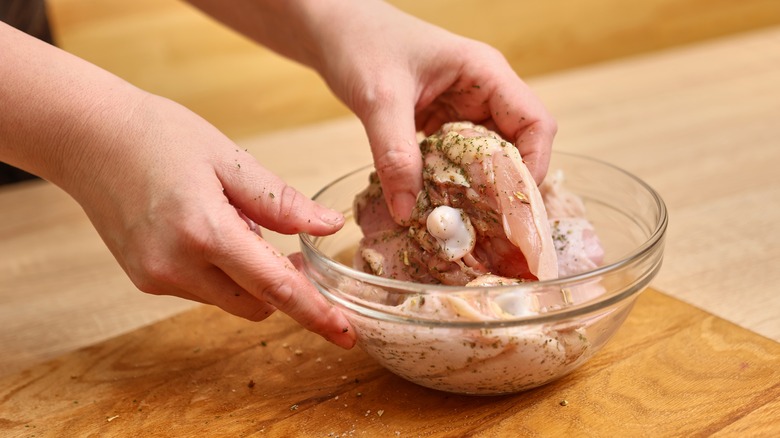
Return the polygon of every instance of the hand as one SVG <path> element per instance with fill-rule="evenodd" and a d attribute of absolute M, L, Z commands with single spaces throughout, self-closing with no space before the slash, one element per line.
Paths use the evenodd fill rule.
<path fill-rule="evenodd" d="M 331 234 L 344 224 L 343 215 L 320 206 L 284 183 L 205 121 L 180 105 L 158 97 L 148 96 L 126 110 L 126 122 L 118 128 L 110 119 L 104 122 L 116 128 L 109 156 L 100 146 L 90 147 L 76 166 L 84 179 L 73 193 L 120 264 L 139 289 L 148 293 L 172 295 L 218 306 L 228 312 L 253 321 L 265 319 L 277 308 L 289 315 L 306 328 L 345 348 L 351 348 L 355 341 L 353 332 L 343 315 L 328 304 L 292 263 L 252 229 L 252 221 L 275 231 L 288 234 L 303 232 L 319 235 Z"/>
<path fill-rule="evenodd" d="M 490 46 L 452 34 L 401 12 L 382 2 L 364 1 L 350 4 L 349 14 L 333 10 L 334 15 L 341 13 L 346 18 L 330 17 L 331 26 L 322 26 L 322 61 L 318 68 L 332 89 L 356 114 L 364 124 L 374 156 L 375 165 L 395 220 L 401 224 L 408 218 L 422 184 L 422 164 L 415 133 L 419 129 L 429 136 L 448 121 L 470 120 L 494 130 L 515 144 L 538 184 L 544 179 L 549 163 L 552 141 L 557 129 L 556 124 L 539 100 L 515 73 L 502 55 Z"/>

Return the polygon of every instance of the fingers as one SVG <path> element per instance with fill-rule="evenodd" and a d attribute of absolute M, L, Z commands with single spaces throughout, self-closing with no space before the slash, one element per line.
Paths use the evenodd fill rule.
<path fill-rule="evenodd" d="M 408 222 L 418 194 L 422 187 L 422 163 L 420 151 L 416 139 L 414 116 L 414 102 L 401 91 L 393 89 L 377 92 L 365 109 L 358 112 L 366 131 L 373 155 L 375 168 L 380 179 L 389 208 L 394 220 L 401 224 Z"/>
<path fill-rule="evenodd" d="M 265 319 L 277 309 L 273 305 L 258 299 L 246 291 L 223 272 L 212 266 L 201 273 L 201 281 L 189 291 L 196 294 L 207 303 L 215 305 L 232 314 L 253 321 L 260 321 Z"/>
<path fill-rule="evenodd" d="M 222 205 L 212 202 L 204 202 L 192 216 L 181 210 L 182 217 L 188 218 L 186 222 L 172 221 L 177 225 L 187 225 L 168 234 L 176 234 L 175 238 L 154 240 L 145 246 L 145 255 L 124 265 L 133 282 L 142 290 L 149 293 L 172 295 L 215 305 L 230 313 L 254 321 L 263 320 L 278 309 L 288 314 L 305 328 L 321 335 L 335 344 L 349 349 L 355 344 L 355 336 L 348 322 L 340 312 L 328 304 L 311 283 L 284 257 L 247 225 L 245 218 L 236 208 L 224 201 Z M 205 217 L 197 217 L 202 209 L 210 213 Z"/>
<path fill-rule="evenodd" d="M 553 139 L 557 131 L 556 122 L 529 88 L 513 72 L 509 71 L 493 81 L 492 86 L 486 85 L 479 90 L 469 90 L 465 93 L 456 93 L 444 96 L 440 100 L 419 111 L 417 115 L 417 125 L 426 135 L 430 135 L 441 127 L 444 123 L 462 120 L 469 120 L 499 133 L 506 139 L 513 142 L 518 149 L 536 182 L 541 183 L 546 174 L 549 163 Z"/>
<path fill-rule="evenodd" d="M 325 235 L 334 233 L 344 225 L 344 216 L 340 213 L 322 206 L 288 185 L 277 176 L 263 167 L 250 155 L 242 151 L 237 151 L 239 163 L 231 163 L 219 174 L 225 189 L 225 194 L 233 205 L 237 207 L 251 220 L 264 227 L 283 234 L 295 234 L 303 232 L 315 235 Z"/>
<path fill-rule="evenodd" d="M 446 122 L 468 120 L 482 125 L 501 134 L 504 138 L 514 143 L 537 183 L 543 181 L 549 162 L 553 139 L 557 131 L 557 124 L 540 100 L 517 75 L 501 53 L 487 45 L 472 41 L 462 43 L 462 50 L 456 54 L 463 62 L 460 75 L 445 89 L 439 90 L 440 95 L 428 105 L 418 110 L 418 126 L 428 134 Z"/>
<path fill-rule="evenodd" d="M 530 172 L 537 184 L 541 184 L 545 177 L 550 163 L 551 148 L 553 139 L 557 130 L 557 126 L 550 120 L 540 120 L 532 123 L 522 130 L 514 142 Z"/>
<path fill-rule="evenodd" d="M 490 112 L 497 128 L 507 139 L 513 141 L 537 184 L 541 183 L 546 174 L 549 164 L 553 140 L 557 130 L 557 124 L 538 98 L 523 81 L 522 82 L 511 70 L 505 73 L 509 76 L 499 82 L 507 85 L 499 91 L 494 92 L 489 99 Z"/>
<path fill-rule="evenodd" d="M 160 266 L 148 272 L 149 276 L 137 285 L 141 290 L 157 295 L 170 295 L 201 303 L 214 305 L 234 315 L 253 321 L 260 321 L 271 315 L 276 309 L 268 303 L 260 300 L 246 291 L 215 266 L 199 267 L 190 264 L 167 268 Z"/>
<path fill-rule="evenodd" d="M 223 272 L 212 266 L 197 273 L 197 281 L 192 283 L 186 290 L 179 293 L 172 293 L 174 295 L 214 305 L 231 314 L 253 321 L 262 321 L 272 314 L 276 309 L 273 305 L 258 299 L 246 291 Z"/>
<path fill-rule="evenodd" d="M 247 153 L 236 151 L 235 162 L 230 162 L 217 172 L 231 205 L 239 208 L 239 213 L 233 207 L 224 209 L 225 217 L 221 221 L 219 236 L 205 247 L 205 258 L 257 301 L 286 313 L 305 328 L 321 335 L 331 342 L 345 348 L 351 348 L 355 342 L 355 336 L 346 318 L 326 301 L 309 281 L 294 267 L 290 261 L 246 225 L 247 217 L 261 226 L 282 233 L 292 234 L 303 232 L 315 235 L 333 234 L 345 224 L 343 215 L 318 204 L 288 185 L 258 163 Z"/>
<path fill-rule="evenodd" d="M 290 316 L 305 328 L 321 335 L 331 342 L 344 348 L 351 348 L 355 342 L 355 335 L 345 317 L 322 297 L 316 289 L 293 265 L 290 260 L 278 253 L 272 246 L 244 227 L 226 224 L 225 243 L 216 247 L 209 259 L 243 289 L 249 292 L 253 297 L 278 309 Z"/>

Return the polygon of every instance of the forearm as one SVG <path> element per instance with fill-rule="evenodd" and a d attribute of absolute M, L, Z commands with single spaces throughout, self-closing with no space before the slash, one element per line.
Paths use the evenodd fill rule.
<path fill-rule="evenodd" d="M 222 0 L 186 0 L 190 3 L 224 24 L 260 44 L 286 57 L 313 68 L 324 75 L 327 68 L 328 57 L 333 55 L 333 51 L 341 48 L 339 41 L 349 41 L 351 46 L 359 46 L 366 35 L 383 35 L 383 26 L 392 25 L 399 16 L 414 21 L 420 21 L 380 0 L 234 0 L 226 3 Z"/>
<path fill-rule="evenodd" d="M 67 190 L 73 186 L 72 182 L 86 179 L 97 161 L 107 159 L 117 145 L 113 140 L 122 133 L 121 124 L 136 100 L 140 100 L 144 93 L 122 80 L 88 63 L 5 25 L 0 22 L 0 129 L 0 160 L 21 168 L 56 183 Z"/>

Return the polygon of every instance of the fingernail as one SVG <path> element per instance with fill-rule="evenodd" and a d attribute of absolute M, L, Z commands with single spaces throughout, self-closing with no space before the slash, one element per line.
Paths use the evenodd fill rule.
<path fill-rule="evenodd" d="M 356 339 L 351 328 L 345 326 L 346 331 L 329 337 L 329 341 L 336 345 L 345 349 L 351 349 L 356 344 Z"/>
<path fill-rule="evenodd" d="M 323 207 L 319 214 L 320 219 L 325 223 L 332 226 L 341 226 L 344 221 L 344 216 L 340 213 Z"/>
<path fill-rule="evenodd" d="M 394 219 L 403 223 L 407 222 L 410 217 L 416 201 L 416 197 L 410 192 L 400 192 L 392 196 L 391 201 L 391 213 Z"/>
<path fill-rule="evenodd" d="M 356 334 L 347 320 L 342 315 L 337 319 L 338 321 L 339 332 L 331 332 L 328 336 L 328 340 L 336 345 L 346 349 L 352 348 L 356 342 Z"/>

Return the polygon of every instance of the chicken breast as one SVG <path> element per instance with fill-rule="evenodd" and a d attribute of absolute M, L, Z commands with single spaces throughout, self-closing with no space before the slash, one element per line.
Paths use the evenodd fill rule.
<path fill-rule="evenodd" d="M 420 145 L 424 163 L 424 189 L 420 192 L 408 229 L 394 224 L 384 203 L 378 178 L 373 177 L 368 188 L 357 197 L 355 203 L 356 218 L 365 236 L 357 254 L 356 264 L 374 274 L 409 281 L 464 285 L 478 277 L 489 273 L 513 279 L 540 280 L 558 278 L 558 263 L 549 223 L 540 192 L 516 148 L 486 128 L 466 122 L 445 124 L 440 131 L 424 140 Z"/>

